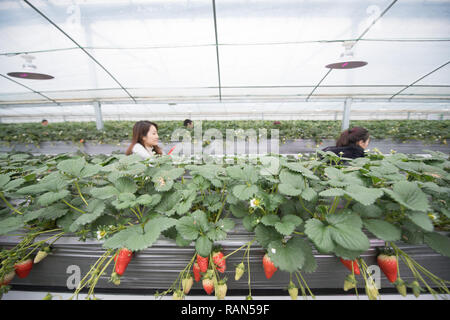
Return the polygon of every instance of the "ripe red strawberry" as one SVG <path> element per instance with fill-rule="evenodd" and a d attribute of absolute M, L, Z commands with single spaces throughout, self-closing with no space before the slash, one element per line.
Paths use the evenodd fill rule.
<path fill-rule="evenodd" d="M 356 275 L 360 275 L 360 270 L 356 259 L 352 261 L 351 260 L 347 260 L 340 258 L 340 260 L 351 272 L 352 270 L 352 266 L 353 264 L 354 274 Z"/>
<path fill-rule="evenodd" d="M 198 254 L 197 255 L 197 261 L 198 265 L 200 268 L 200 272 L 204 272 L 203 273 L 207 271 L 209 262 L 209 258 L 207 257 L 203 257 Z"/>
<path fill-rule="evenodd" d="M 25 260 L 17 263 L 14 266 L 15 272 L 19 278 L 26 278 L 30 272 L 32 268 L 33 264 L 33 260 L 30 258 L 29 258 Z"/>
<path fill-rule="evenodd" d="M 201 278 L 200 272 L 200 268 L 197 262 L 196 262 L 193 264 L 193 268 L 194 278 L 196 282 L 199 282 Z"/>
<path fill-rule="evenodd" d="M 383 272 L 391 283 L 394 283 L 397 279 L 398 264 L 397 257 L 394 255 L 390 255 L 382 253 L 377 256 L 377 262 Z"/>
<path fill-rule="evenodd" d="M 267 279 L 270 279 L 277 270 L 277 269 L 271 260 L 267 253 L 266 253 L 263 258 L 263 264 L 265 275 Z"/>
<path fill-rule="evenodd" d="M 214 283 L 213 279 L 209 278 L 210 277 L 205 277 L 202 281 L 203 289 L 204 287 L 205 292 L 209 295 L 213 292 L 214 288 Z"/>
<path fill-rule="evenodd" d="M 217 266 L 217 270 L 222 273 L 224 273 L 226 269 L 226 260 L 223 258 L 224 256 L 223 252 L 219 251 L 214 251 L 212 257 L 213 261 Z"/>
<path fill-rule="evenodd" d="M 126 248 L 122 248 L 119 252 L 114 258 L 115 263 L 116 261 L 115 272 L 120 276 L 122 276 L 131 260 L 133 254 L 134 253 Z"/>

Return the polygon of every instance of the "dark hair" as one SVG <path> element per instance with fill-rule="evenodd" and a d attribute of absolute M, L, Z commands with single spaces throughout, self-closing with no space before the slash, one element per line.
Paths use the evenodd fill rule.
<path fill-rule="evenodd" d="M 126 155 L 130 155 L 132 154 L 132 150 L 136 143 L 139 143 L 144 146 L 143 137 L 146 136 L 151 126 L 154 126 L 158 131 L 158 127 L 157 124 L 149 121 L 143 120 L 145 121 L 139 121 L 134 124 L 133 129 L 132 141 L 125 153 Z M 153 149 L 157 154 L 161 155 L 162 151 L 160 147 L 158 145 L 154 146 L 153 145 Z"/>
<path fill-rule="evenodd" d="M 347 146 L 352 144 L 356 144 L 357 142 L 361 140 L 365 142 L 369 137 L 369 133 L 367 129 L 360 127 L 353 127 L 353 128 L 343 131 L 340 136 L 336 143 L 336 146 L 339 147 Z"/>
<path fill-rule="evenodd" d="M 186 126 L 192 123 L 193 122 L 189 119 L 185 119 L 183 125 Z"/>
<path fill-rule="evenodd" d="M 48 122 L 48 120 L 47 119 L 43 119 L 41 122 L 41 123 Z"/>

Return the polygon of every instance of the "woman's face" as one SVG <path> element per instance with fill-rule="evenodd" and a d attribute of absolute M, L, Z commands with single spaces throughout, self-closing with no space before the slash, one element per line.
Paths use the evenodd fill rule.
<path fill-rule="evenodd" d="M 366 149 L 368 147 L 370 139 L 370 137 L 365 141 L 361 140 L 357 142 L 358 145 L 364 149 Z"/>
<path fill-rule="evenodd" d="M 143 142 L 146 147 L 152 147 L 158 144 L 158 135 L 156 127 L 152 125 L 149 130 L 147 134 L 147 135 L 142 138 Z"/>

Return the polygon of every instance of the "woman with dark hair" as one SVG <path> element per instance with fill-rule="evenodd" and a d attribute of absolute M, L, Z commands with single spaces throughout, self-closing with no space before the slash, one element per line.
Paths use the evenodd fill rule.
<path fill-rule="evenodd" d="M 139 121 L 134 124 L 133 130 L 132 141 L 125 154 L 127 155 L 136 154 L 140 156 L 144 159 L 150 158 L 155 154 L 162 155 L 163 153 L 162 149 L 158 145 L 158 127 L 155 123 L 148 121 Z"/>
<path fill-rule="evenodd" d="M 334 147 L 327 147 L 321 151 L 331 151 L 345 158 L 349 158 L 353 159 L 366 156 L 364 154 L 364 149 L 366 149 L 369 143 L 370 139 L 368 130 L 364 128 L 360 127 L 353 127 L 342 132 Z"/>

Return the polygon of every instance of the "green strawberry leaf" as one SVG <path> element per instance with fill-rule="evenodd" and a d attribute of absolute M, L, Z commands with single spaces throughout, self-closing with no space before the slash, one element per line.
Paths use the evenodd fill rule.
<path fill-rule="evenodd" d="M 366 219 L 362 221 L 364 225 L 367 229 L 369 231 L 376 236 L 376 237 L 385 241 L 396 241 L 400 240 L 401 236 L 401 230 L 394 225 L 386 221 L 377 219 Z"/>
<path fill-rule="evenodd" d="M 242 218 L 246 216 L 249 213 L 247 208 L 242 204 L 236 205 L 238 204 L 232 204 L 230 207 L 231 212 L 235 218 Z"/>
<path fill-rule="evenodd" d="M 444 255 L 442 256 L 450 257 L 450 239 L 449 237 L 436 232 L 431 232 L 433 233 L 425 233 L 424 236 L 424 242 L 432 249 L 438 253 Z"/>
<path fill-rule="evenodd" d="M 417 211 L 413 211 L 411 212 L 407 212 L 407 215 L 409 219 L 410 220 L 417 226 L 424 230 L 425 231 L 431 232 L 434 230 L 433 223 L 426 213 L 421 212 Z"/>
<path fill-rule="evenodd" d="M 58 163 L 57 168 L 58 169 L 72 176 L 77 177 L 82 177 L 81 172 L 84 167 L 86 164 L 86 162 L 84 158 L 80 158 L 76 159 L 72 159 L 64 160 Z"/>
<path fill-rule="evenodd" d="M 178 232 L 181 236 L 182 237 L 187 240 L 196 240 L 198 237 L 199 233 L 198 228 L 194 223 L 194 218 L 190 216 L 184 216 L 177 221 L 176 228 Z"/>
<path fill-rule="evenodd" d="M 8 233 L 19 229 L 23 227 L 24 225 L 24 220 L 22 216 L 11 216 L 7 218 L 0 221 L 0 235 L 4 235 Z"/>
<path fill-rule="evenodd" d="M 402 181 L 394 184 L 392 190 L 384 188 L 382 190 L 397 202 L 407 208 L 416 211 L 421 211 L 426 212 L 429 208 L 427 196 L 418 186 L 415 182 L 406 181 Z"/>
<path fill-rule="evenodd" d="M 261 224 L 262 223 L 267 226 L 274 226 L 278 221 L 279 223 L 280 219 L 276 214 L 267 214 L 269 215 L 265 215 L 261 220 Z"/>
<path fill-rule="evenodd" d="M 258 187 L 255 185 L 249 185 L 251 186 L 245 185 L 236 185 L 238 186 L 234 186 L 232 190 L 234 196 L 241 200 L 248 200 L 253 197 L 253 195 L 257 193 L 258 191 Z"/>
<path fill-rule="evenodd" d="M 328 189 L 323 191 L 319 193 L 319 196 L 326 197 L 337 197 L 345 195 L 345 191 L 343 189 L 335 188 L 330 188 Z"/>
<path fill-rule="evenodd" d="M 293 215 L 285 215 L 287 216 L 283 216 L 280 222 L 275 222 L 274 226 L 277 231 L 283 235 L 287 236 L 291 234 L 295 229 L 298 225 L 300 225 L 303 221 L 300 217 Z"/>
<path fill-rule="evenodd" d="M 353 260 L 361 256 L 362 253 L 364 253 L 364 251 L 355 251 L 346 249 L 337 244 L 336 244 L 334 249 L 333 251 L 336 256 L 342 258 L 346 260 Z"/>
<path fill-rule="evenodd" d="M 105 209 L 105 205 L 104 202 L 98 199 L 94 199 L 88 203 L 87 211 L 85 214 L 81 214 L 80 217 L 75 220 L 72 224 L 69 229 L 72 233 L 78 231 L 79 227 L 83 226 L 94 221 L 103 214 Z"/>
<path fill-rule="evenodd" d="M 282 236 L 272 227 L 268 227 L 261 224 L 260 224 L 256 226 L 255 231 L 255 235 L 256 239 L 260 245 L 264 248 L 267 248 L 270 242 L 283 239 L 282 238 Z"/>
<path fill-rule="evenodd" d="M 113 182 L 115 187 L 119 192 L 120 193 L 134 193 L 137 191 L 137 187 L 133 179 L 130 177 L 124 176 L 126 177 L 121 177 L 116 180 Z"/>
<path fill-rule="evenodd" d="M 330 228 L 319 220 L 314 218 L 313 218 L 306 221 L 305 226 L 305 234 L 309 237 L 316 247 L 320 252 L 327 253 L 332 252 L 335 246 L 331 236 Z"/>
<path fill-rule="evenodd" d="M 279 158 L 270 156 L 263 156 L 259 158 L 262 164 L 262 168 L 260 170 L 260 175 L 265 176 L 269 176 L 278 175 L 280 170 L 280 163 Z"/>
<path fill-rule="evenodd" d="M 2 188 L 10 181 L 10 177 L 8 175 L 4 174 L 0 174 L 0 189 L 4 189 Z"/>
<path fill-rule="evenodd" d="M 283 169 L 280 174 L 279 178 L 281 183 L 278 186 L 278 191 L 282 194 L 290 196 L 296 196 L 300 195 L 306 187 L 306 183 L 302 175 L 290 172 L 289 170 Z"/>
<path fill-rule="evenodd" d="M 306 189 L 302 191 L 301 196 L 304 200 L 308 201 L 312 201 L 317 195 L 317 193 L 313 188 L 307 187 Z"/>
<path fill-rule="evenodd" d="M 93 188 L 90 190 L 90 194 L 94 197 L 103 200 L 105 200 L 111 197 L 120 195 L 119 194 L 119 191 L 115 188 L 112 186 L 107 186 L 98 188 Z"/>
<path fill-rule="evenodd" d="M 285 243 L 282 241 L 273 241 L 269 243 L 267 251 L 269 256 L 273 262 L 275 266 L 286 272 L 294 272 L 302 268 L 304 264 L 306 259 L 303 251 L 305 248 L 303 244 L 303 240 L 294 237 Z"/>
<path fill-rule="evenodd" d="M 378 206 L 374 205 L 370 205 L 366 206 L 361 204 L 362 203 L 356 203 L 352 208 L 352 210 L 360 215 L 361 217 L 366 218 L 378 218 L 382 217 L 383 212 Z"/>
<path fill-rule="evenodd" d="M 197 253 L 204 257 L 208 257 L 211 252 L 213 243 L 212 242 L 207 236 L 201 236 L 196 240 L 196 244 L 195 246 Z"/>
<path fill-rule="evenodd" d="M 359 216 L 351 211 L 336 213 L 326 217 L 327 222 L 330 223 L 330 232 L 332 240 L 337 244 L 341 246 L 346 249 L 356 251 L 364 251 L 369 249 L 370 243 L 366 235 L 361 231 L 362 222 Z"/>
<path fill-rule="evenodd" d="M 380 198 L 384 194 L 382 190 L 381 189 L 367 188 L 363 186 L 359 186 L 351 185 L 352 186 L 347 186 L 345 189 L 345 193 L 356 201 L 360 203 L 365 206 L 372 205 L 375 201 L 376 199 Z"/>
<path fill-rule="evenodd" d="M 52 192 L 52 191 L 45 193 L 38 198 L 38 204 L 45 206 L 49 205 L 55 202 L 64 198 L 70 194 L 71 193 L 67 190 L 62 190 L 58 192 Z"/>
<path fill-rule="evenodd" d="M 125 247 L 133 251 L 138 251 L 143 250 L 151 246 L 160 236 L 161 232 L 176 224 L 176 220 L 171 218 L 160 216 L 149 220 L 142 229 L 142 225 L 135 225 L 119 232 L 106 240 L 103 246 L 104 248 L 117 249 Z"/>
<path fill-rule="evenodd" d="M 283 164 L 283 166 L 295 172 L 301 173 L 302 175 L 303 176 L 309 179 L 314 180 L 320 180 L 312 171 L 305 167 L 300 163 L 296 162 L 287 162 Z"/>

